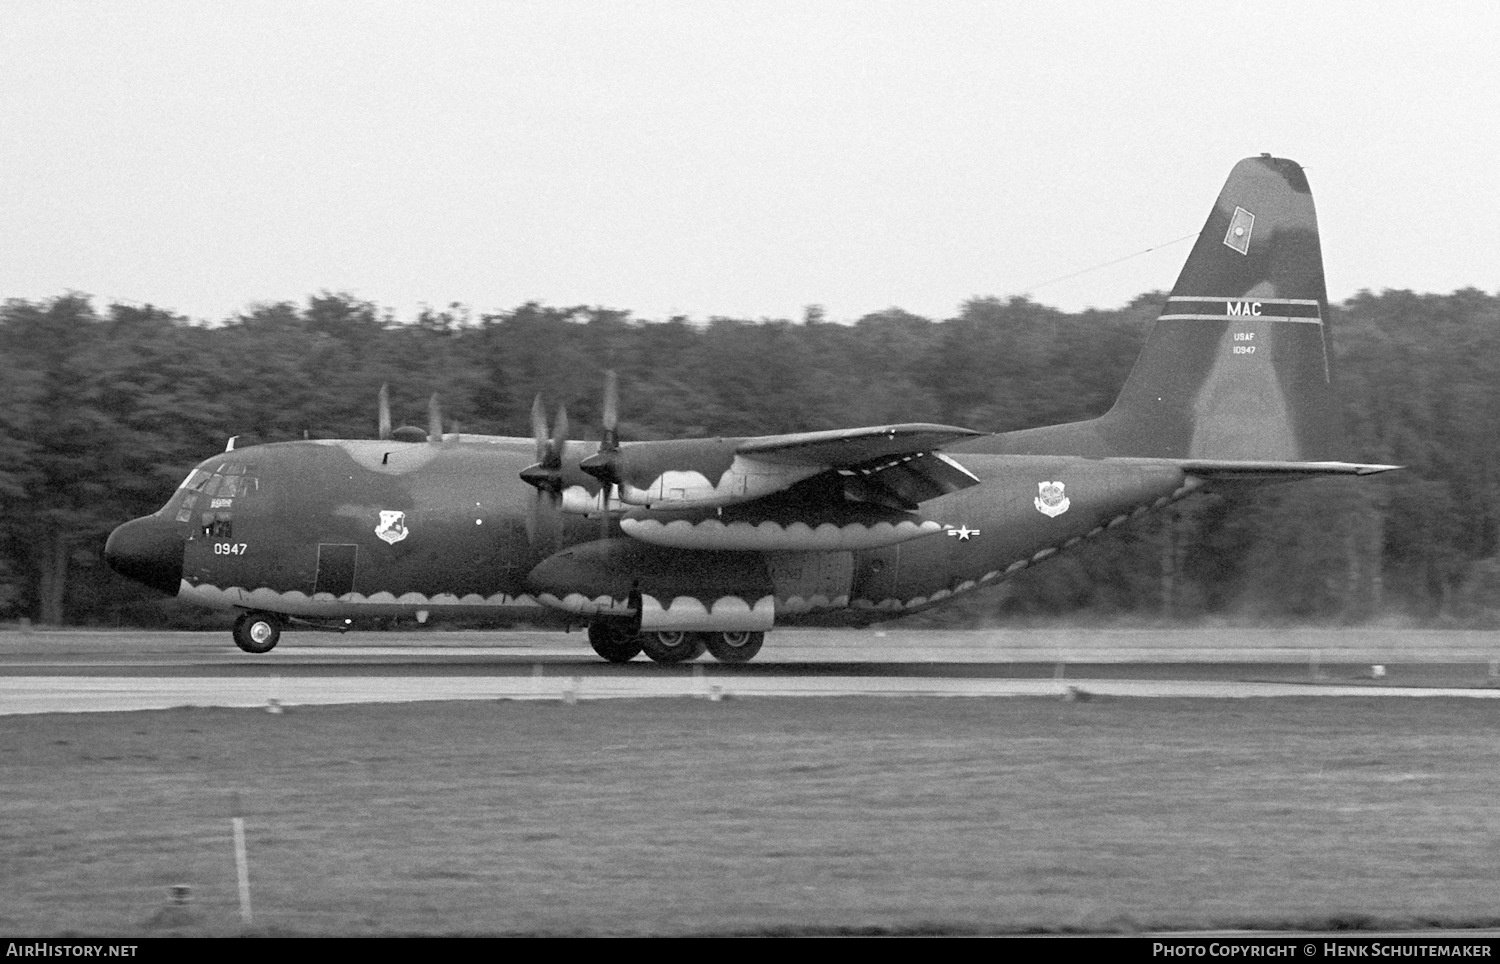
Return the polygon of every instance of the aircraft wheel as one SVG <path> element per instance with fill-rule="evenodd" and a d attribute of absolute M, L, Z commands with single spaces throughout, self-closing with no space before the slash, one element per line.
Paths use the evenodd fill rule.
<path fill-rule="evenodd" d="M 679 631 L 644 632 L 641 637 L 644 651 L 654 661 L 668 664 L 688 661 L 697 658 L 704 650 L 704 643 L 699 634 Z"/>
<path fill-rule="evenodd" d="M 706 634 L 707 650 L 719 661 L 729 663 L 742 663 L 747 662 L 757 655 L 763 645 L 765 633 L 742 631 Z"/>
<path fill-rule="evenodd" d="M 604 620 L 589 623 L 588 632 L 590 644 L 597 654 L 609 662 L 618 663 L 628 662 L 642 651 L 642 634 L 631 632 L 616 622 Z"/>
<path fill-rule="evenodd" d="M 259 612 L 247 611 L 238 618 L 233 631 L 233 638 L 238 647 L 247 653 L 260 654 L 268 652 L 278 643 L 281 632 L 281 624 L 275 616 Z"/>

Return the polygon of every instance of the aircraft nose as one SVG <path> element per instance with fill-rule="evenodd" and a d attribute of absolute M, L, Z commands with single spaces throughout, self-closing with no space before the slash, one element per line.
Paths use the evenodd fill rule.
<path fill-rule="evenodd" d="M 130 521 L 116 528 L 108 538 L 104 553 L 107 564 L 120 574 L 174 596 L 179 592 L 184 555 L 184 534 L 180 528 L 154 515 Z"/>

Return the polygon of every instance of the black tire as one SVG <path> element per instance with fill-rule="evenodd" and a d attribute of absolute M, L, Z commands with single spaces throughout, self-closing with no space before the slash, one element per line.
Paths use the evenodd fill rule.
<path fill-rule="evenodd" d="M 667 664 L 686 662 L 696 658 L 703 653 L 705 644 L 700 634 L 678 631 L 660 631 L 641 633 L 642 647 L 648 657 L 657 662 Z"/>
<path fill-rule="evenodd" d="M 590 623 L 588 629 L 589 641 L 595 652 L 604 659 L 613 663 L 624 663 L 630 661 L 642 651 L 642 643 L 641 634 L 631 631 L 620 623 L 608 620 L 600 620 Z"/>
<path fill-rule="evenodd" d="M 236 622 L 233 632 L 233 637 L 237 646 L 247 653 L 264 654 L 275 647 L 281 635 L 281 624 L 279 618 L 268 613 L 250 611 L 242 614 Z"/>
<path fill-rule="evenodd" d="M 706 634 L 707 649 L 718 661 L 728 663 L 744 663 L 754 658 L 762 647 L 765 634 L 761 632 L 722 632 Z"/>

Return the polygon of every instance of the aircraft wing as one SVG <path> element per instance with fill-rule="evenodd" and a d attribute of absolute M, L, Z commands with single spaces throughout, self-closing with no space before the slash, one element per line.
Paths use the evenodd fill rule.
<path fill-rule="evenodd" d="M 937 450 L 944 445 L 985 434 L 964 428 L 920 423 L 903 424 L 734 439 L 713 439 L 626 443 L 609 461 L 610 481 L 619 482 L 619 499 L 626 504 L 669 510 L 721 507 L 767 498 L 813 477 L 832 473 L 843 484 L 843 499 L 908 511 L 922 501 L 979 483 L 977 477 Z"/>
<path fill-rule="evenodd" d="M 817 467 L 821 470 L 833 470 L 844 477 L 844 498 L 896 510 L 914 510 L 920 502 L 977 484 L 980 480 L 961 465 L 937 451 L 941 446 L 984 434 L 964 428 L 931 424 L 913 423 L 891 426 L 804 433 L 748 439 L 739 446 L 738 453 L 750 461 L 776 465 Z"/>
<path fill-rule="evenodd" d="M 791 465 L 851 466 L 878 460 L 937 450 L 948 444 L 986 434 L 965 428 L 923 423 L 909 423 L 896 425 L 787 434 L 744 439 L 737 447 L 737 453 L 764 462 Z"/>

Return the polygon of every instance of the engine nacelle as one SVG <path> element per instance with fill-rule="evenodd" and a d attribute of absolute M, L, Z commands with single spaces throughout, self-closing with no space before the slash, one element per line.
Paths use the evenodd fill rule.
<path fill-rule="evenodd" d="M 723 507 L 761 499 L 785 490 L 824 471 L 822 466 L 781 465 L 735 456 L 722 467 L 707 468 L 665 469 L 654 475 L 625 463 L 631 474 L 612 488 L 607 511 L 618 512 L 633 506 L 672 510 L 690 510 Z M 564 511 L 576 514 L 595 514 L 601 510 L 602 489 L 575 484 L 563 490 L 561 504 Z"/>
<path fill-rule="evenodd" d="M 825 470 L 823 466 L 775 464 L 735 455 L 727 466 L 705 470 L 698 468 L 668 468 L 653 476 L 643 472 L 630 472 L 619 487 L 621 501 L 632 505 L 680 509 L 719 507 L 760 499 L 786 489 Z"/>

